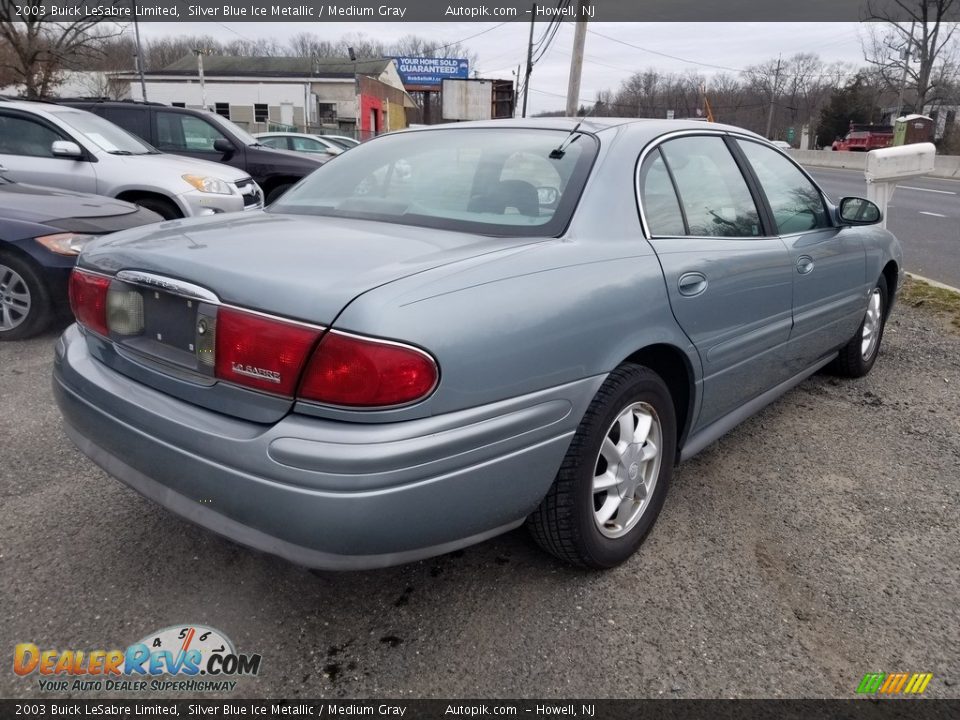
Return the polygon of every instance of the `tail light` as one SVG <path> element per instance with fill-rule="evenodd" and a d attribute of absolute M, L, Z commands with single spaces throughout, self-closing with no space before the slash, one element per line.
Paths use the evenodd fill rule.
<path fill-rule="evenodd" d="M 302 399 L 343 406 L 364 407 L 379 407 L 406 404 L 424 398 L 433 390 L 439 379 L 438 367 L 432 357 L 419 349 L 396 343 L 363 338 L 331 331 L 321 341 L 307 367 L 300 385 L 298 396 Z"/>
<path fill-rule="evenodd" d="M 222 306 L 217 313 L 214 373 L 217 378 L 255 389 L 292 397 L 305 362 L 321 333 L 321 329 L 284 321 Z"/>
<path fill-rule="evenodd" d="M 71 310 L 79 323 L 86 328 L 105 336 L 109 334 L 107 323 L 107 296 L 111 278 L 90 273 L 79 269 L 74 269 L 70 276 L 69 287 L 69 298 Z"/>

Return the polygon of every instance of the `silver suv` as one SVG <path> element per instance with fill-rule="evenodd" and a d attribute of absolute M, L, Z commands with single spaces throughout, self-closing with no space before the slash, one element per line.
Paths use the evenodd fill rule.
<path fill-rule="evenodd" d="M 153 210 L 166 219 L 206 215 L 261 208 L 263 204 L 262 190 L 246 173 L 225 165 L 162 153 L 125 130 L 90 112 L 46 103 L 11 101 L 0 101 L 0 163 L 9 178 L 16 181 L 108 196 L 128 201 Z"/>

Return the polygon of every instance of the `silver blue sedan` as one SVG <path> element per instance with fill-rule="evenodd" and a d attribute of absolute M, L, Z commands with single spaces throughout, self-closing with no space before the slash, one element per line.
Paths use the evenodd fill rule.
<path fill-rule="evenodd" d="M 56 349 L 54 388 L 69 433 L 81 450 L 115 477 L 177 514 L 243 544 L 313 567 L 347 569 L 387 566 L 447 552 L 526 524 L 541 547 L 569 562 L 597 569 L 628 559 L 652 528 L 667 495 L 673 468 L 820 368 L 856 378 L 871 370 L 902 274 L 901 249 L 871 202 L 853 197 L 834 204 L 799 166 L 762 138 L 734 127 L 679 121 L 542 119 L 434 127 L 383 136 L 334 158 L 262 212 L 175 221 L 119 234 L 85 247 L 71 281 L 71 302 L 78 322 L 64 333 Z"/>

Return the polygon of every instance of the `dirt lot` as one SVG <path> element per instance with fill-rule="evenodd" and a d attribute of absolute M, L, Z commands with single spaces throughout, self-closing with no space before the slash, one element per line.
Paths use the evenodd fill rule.
<path fill-rule="evenodd" d="M 39 696 L 35 677 L 19 678 L 9 671 L 13 644 L 31 641 L 45 648 L 120 649 L 155 630 L 179 623 L 203 623 L 224 631 L 241 651 L 263 654 L 260 677 L 242 681 L 233 697 L 282 696 L 718 697 L 851 696 L 864 672 L 934 672 L 927 696 L 960 697 L 960 340 L 948 319 L 902 302 L 887 329 L 882 354 L 871 376 L 855 382 L 817 375 L 678 469 L 663 515 L 639 555 L 618 569 L 599 575 L 567 569 L 537 550 L 522 530 L 453 555 L 381 572 L 318 575 L 227 542 L 172 517 L 103 474 L 65 439 L 49 387 L 53 333 L 30 342 L 0 344 L 0 635 L 7 668 L 0 672 L 0 697 Z"/>

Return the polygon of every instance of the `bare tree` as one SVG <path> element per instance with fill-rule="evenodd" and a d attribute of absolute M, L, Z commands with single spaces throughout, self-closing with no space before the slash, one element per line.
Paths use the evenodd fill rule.
<path fill-rule="evenodd" d="M 336 43 L 323 39 L 312 33 L 303 32 L 293 36 L 288 43 L 288 47 L 292 54 L 297 57 L 318 58 L 330 58 L 335 57 L 340 53 L 340 49 Z"/>
<path fill-rule="evenodd" d="M 15 83 L 23 85 L 23 94 L 28 98 L 38 98 L 48 95 L 58 81 L 58 72 L 69 62 L 73 63 L 84 58 L 96 58 L 99 54 L 101 45 L 106 39 L 120 34 L 124 27 L 108 23 L 103 23 L 101 18 L 86 16 L 70 22 L 55 22 L 40 14 L 27 14 L 21 18 L 13 15 L 14 9 L 9 3 L 5 3 L 6 8 L 0 16 L 0 38 L 8 48 L 7 52 L 0 56 Z M 42 4 L 42 0 L 23 0 L 22 6 L 37 7 Z"/>
<path fill-rule="evenodd" d="M 960 8 L 960 0 L 892 0 L 889 9 L 877 10 L 868 5 L 871 19 L 881 21 L 879 25 L 870 27 L 863 42 L 864 55 L 867 62 L 876 67 L 890 87 L 899 88 L 903 81 L 914 99 L 914 106 L 919 113 L 929 103 L 940 99 L 940 91 L 945 89 L 956 70 L 957 42 L 957 22 L 948 22 Z"/>

